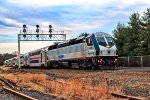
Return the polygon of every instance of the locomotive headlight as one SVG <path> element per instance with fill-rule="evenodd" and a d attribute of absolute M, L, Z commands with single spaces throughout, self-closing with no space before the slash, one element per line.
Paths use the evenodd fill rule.
<path fill-rule="evenodd" d="M 112 46 L 108 45 L 107 44 L 106 48 L 110 48 Z"/>

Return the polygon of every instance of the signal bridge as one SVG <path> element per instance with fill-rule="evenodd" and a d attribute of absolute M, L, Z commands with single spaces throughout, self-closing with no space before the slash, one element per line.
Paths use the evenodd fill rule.
<path fill-rule="evenodd" d="M 33 35 L 32 31 L 28 31 L 26 25 L 23 25 L 23 30 L 19 32 L 21 33 L 19 34 L 18 35 L 18 54 L 19 68 L 21 68 L 20 63 L 20 41 L 65 41 L 66 39 L 66 34 L 64 34 L 64 31 L 52 31 L 53 28 L 52 25 L 49 25 L 49 31 L 44 31 L 40 30 L 40 26 L 38 25 L 36 25 L 36 30 L 34 34 Z"/>
<path fill-rule="evenodd" d="M 48 34 L 47 35 L 48 31 L 47 32 L 43 32 L 43 31 L 39 34 L 40 33 L 32 34 L 32 32 L 27 34 L 23 34 L 21 30 L 19 35 L 18 33 L 18 39 L 20 39 L 20 41 L 65 41 L 66 39 L 66 34 L 64 34 L 64 31 L 56 31 L 51 33 L 53 34 Z"/>

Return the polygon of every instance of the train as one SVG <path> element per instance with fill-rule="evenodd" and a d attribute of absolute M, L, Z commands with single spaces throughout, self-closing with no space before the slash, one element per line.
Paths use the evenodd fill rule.
<path fill-rule="evenodd" d="M 23 67 L 31 67 L 29 66 L 41 67 L 46 68 L 44 67 L 51 68 L 64 68 L 66 64 L 67 64 L 69 68 L 73 66 L 74 62 L 76 64 L 78 68 L 85 69 L 87 68 L 96 69 L 102 66 L 111 66 L 115 67 L 117 65 L 118 57 L 118 50 L 112 37 L 110 34 L 103 32 L 97 32 L 95 33 L 90 34 L 84 33 L 82 34 L 76 38 L 71 39 L 63 42 L 57 42 L 49 46 L 45 47 L 32 51 L 29 52 L 20 56 L 20 66 Z M 18 57 L 15 57 L 4 61 L 4 65 L 7 66 L 18 66 Z"/>

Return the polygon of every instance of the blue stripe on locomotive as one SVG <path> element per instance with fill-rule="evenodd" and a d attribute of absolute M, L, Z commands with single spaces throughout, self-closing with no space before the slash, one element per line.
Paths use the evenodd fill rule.
<path fill-rule="evenodd" d="M 65 55 L 62 54 L 58 55 L 58 58 L 64 58 L 64 56 Z"/>

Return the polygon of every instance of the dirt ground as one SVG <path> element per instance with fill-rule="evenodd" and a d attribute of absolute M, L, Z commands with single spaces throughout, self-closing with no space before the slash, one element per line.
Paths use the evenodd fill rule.
<path fill-rule="evenodd" d="M 150 100 L 150 70 L 147 69 L 143 70 L 126 69 L 108 70 L 87 70 L 67 69 L 41 69 L 37 68 L 19 69 L 13 69 L 10 67 L 0 67 L 0 76 L 18 83 L 18 84 L 22 84 L 20 85 L 25 88 L 39 90 L 43 92 L 53 93 L 53 94 L 61 96 L 68 98 L 72 98 L 74 95 L 74 98 L 80 97 L 81 100 L 81 98 L 86 99 L 86 98 L 90 99 L 94 98 L 94 100 L 116 100 L 110 96 L 109 95 L 110 92 L 115 92 L 133 96 L 145 98 L 146 100 Z"/>

